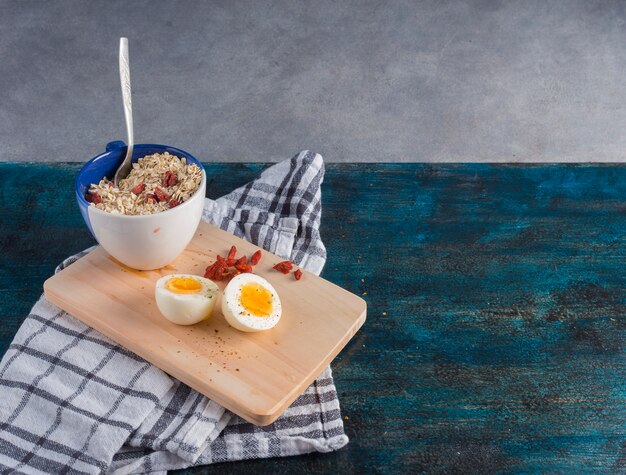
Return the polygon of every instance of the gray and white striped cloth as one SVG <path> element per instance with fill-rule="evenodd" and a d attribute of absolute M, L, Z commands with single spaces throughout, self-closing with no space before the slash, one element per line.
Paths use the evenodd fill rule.
<path fill-rule="evenodd" d="M 134 473 L 157 472 L 219 462 L 333 451 L 342 447 L 349 441 L 344 432 L 336 391 L 329 367 L 271 426 L 258 427 L 246 422 L 110 340 L 50 303 L 42 296 L 24 322 L 0 364 L 0 472 L 43 473 Z M 215 201 L 207 199 L 203 219 L 261 246 L 285 258 L 290 258 L 309 271 L 319 273 L 325 262 L 326 252 L 319 233 L 321 209 L 321 185 L 324 173 L 322 156 L 305 151 L 291 159 L 271 166 L 252 182 Z M 59 268 L 69 265 L 88 251 L 67 259 Z"/>

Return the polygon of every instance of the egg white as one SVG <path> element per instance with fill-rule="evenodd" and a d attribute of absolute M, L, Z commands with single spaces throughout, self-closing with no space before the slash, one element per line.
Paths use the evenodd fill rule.
<path fill-rule="evenodd" d="M 278 323 L 281 317 L 282 311 L 281 303 L 278 294 L 271 284 L 265 279 L 257 275 L 249 273 L 244 273 L 236 276 L 230 281 L 223 292 L 221 304 L 222 313 L 229 324 L 240 331 L 249 332 L 256 332 L 271 329 Z M 242 287 L 246 284 L 251 282 L 256 282 L 270 292 L 272 296 L 272 310 L 269 316 L 256 316 L 250 313 L 241 303 L 241 299 Z"/>
<path fill-rule="evenodd" d="M 183 325 L 192 325 L 210 317 L 213 311 L 218 296 L 219 290 L 218 286 L 211 280 L 196 275 L 182 274 L 171 274 L 161 278 L 156 282 L 155 289 L 155 297 L 157 306 L 164 317 L 176 324 Z M 166 284 L 168 280 L 177 277 L 185 278 L 190 277 L 200 283 L 201 289 L 196 293 L 183 294 L 175 293 L 166 288 Z"/>

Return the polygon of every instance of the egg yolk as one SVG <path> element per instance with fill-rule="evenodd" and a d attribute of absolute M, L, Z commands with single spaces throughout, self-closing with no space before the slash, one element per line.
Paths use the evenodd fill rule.
<path fill-rule="evenodd" d="M 197 293 L 203 288 L 199 281 L 191 277 L 173 277 L 167 281 L 165 286 L 167 290 L 173 293 L 180 294 L 188 294 Z"/>
<path fill-rule="evenodd" d="M 272 293 L 257 282 L 251 282 L 244 285 L 241 290 L 240 303 L 247 311 L 256 316 L 265 317 L 269 316 L 272 311 Z"/>

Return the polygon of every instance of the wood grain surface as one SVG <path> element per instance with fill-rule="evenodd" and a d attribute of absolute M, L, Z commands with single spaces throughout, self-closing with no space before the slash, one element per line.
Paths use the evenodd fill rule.
<path fill-rule="evenodd" d="M 180 473 L 482 473 L 513 472 L 524 473 L 625 472 L 626 468 L 626 205 L 626 167 L 573 165 L 514 166 L 494 165 L 348 164 L 328 166 L 323 188 L 322 236 L 328 248 L 328 262 L 321 276 L 363 297 L 368 303 L 368 321 L 332 364 L 350 444 L 336 453 L 218 465 Z M 70 192 L 78 165 L 0 165 L 0 322 L 0 351 L 5 351 L 23 318 L 42 291 L 42 283 L 63 258 L 92 244 Z M 245 182 L 262 170 L 262 165 L 208 164 L 208 194 L 214 198 Z"/>
<path fill-rule="evenodd" d="M 155 271 L 137 271 L 122 265 L 100 247 L 45 281 L 44 290 L 48 300 L 179 380 L 257 426 L 271 424 L 304 391 L 341 350 L 363 324 L 366 316 L 366 305 L 362 298 L 356 296 L 318 276 L 304 271 L 301 281 L 273 270 L 273 265 L 285 260 L 264 250 L 260 263 L 254 267 L 255 274 L 268 280 L 275 289 L 282 304 L 282 316 L 277 326 L 268 331 L 253 333 L 242 332 L 231 327 L 223 318 L 220 296 L 211 318 L 195 325 L 185 326 L 173 324 L 160 314 L 155 301 L 155 283 L 161 277 L 172 274 L 203 274 L 205 268 L 216 260 L 217 255 L 225 256 L 233 244 L 237 249 L 237 256 L 250 256 L 260 248 L 206 222 L 201 222 L 192 240 L 183 253 L 168 265 Z M 217 282 L 221 294 L 227 282 Z"/>

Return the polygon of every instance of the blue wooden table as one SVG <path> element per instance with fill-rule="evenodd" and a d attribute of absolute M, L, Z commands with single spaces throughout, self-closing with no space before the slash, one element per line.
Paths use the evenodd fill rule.
<path fill-rule="evenodd" d="M 350 444 L 339 452 L 282 459 L 251 461 L 197 469 L 197 473 L 272 473 L 519 472 L 626 471 L 626 167 L 557 165 L 541 166 L 382 164 L 329 165 L 323 188 L 322 235 L 328 247 L 328 262 L 322 276 L 364 297 L 369 302 L 368 322 L 333 364 Z M 42 283 L 61 259 L 94 243 L 83 224 L 72 195 L 72 182 L 79 165 L 0 164 L 0 352 L 4 352 L 25 315 L 42 291 Z M 209 196 L 216 197 L 249 180 L 264 167 L 259 164 L 207 164 Z"/>

